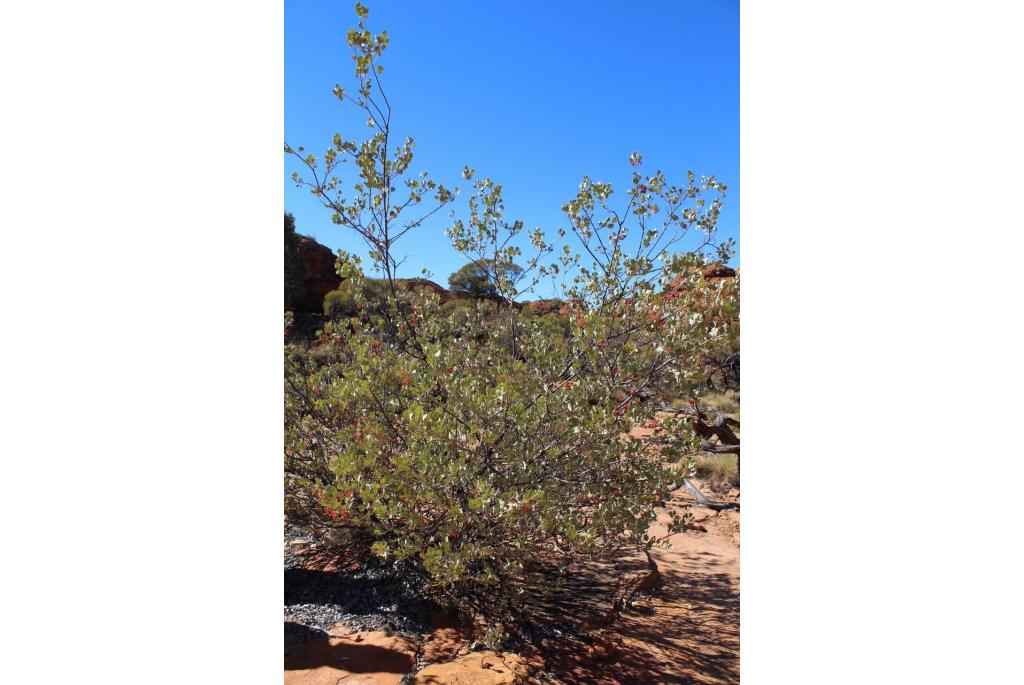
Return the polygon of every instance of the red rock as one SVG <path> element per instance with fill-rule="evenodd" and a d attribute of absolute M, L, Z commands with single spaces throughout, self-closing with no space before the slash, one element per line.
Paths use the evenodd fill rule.
<path fill-rule="evenodd" d="M 586 650 L 588 659 L 594 663 L 605 664 L 613 662 L 618 659 L 621 653 L 621 645 L 614 640 L 606 637 L 596 637 Z"/>
<path fill-rule="evenodd" d="M 301 646 L 285 659 L 284 685 L 335 685 L 341 680 L 347 685 L 399 685 L 405 674 L 415 670 L 417 645 L 408 639 L 382 631 L 358 633 L 352 632 L 341 626 L 335 626 L 327 637 L 315 639 Z"/>
<path fill-rule="evenodd" d="M 412 682 L 416 685 L 505 685 L 525 683 L 528 673 L 527 662 L 522 656 L 508 652 L 500 654 L 490 651 L 482 651 L 469 653 L 451 662 L 429 665 L 419 672 Z"/>
<path fill-rule="evenodd" d="M 454 297 L 449 290 L 430 280 L 423 278 L 403 278 L 395 280 L 396 285 L 405 289 L 425 289 L 429 290 L 438 296 L 441 304 L 443 304 Z"/>
<path fill-rule="evenodd" d="M 703 270 L 703 275 L 706 281 L 716 280 L 720 279 L 733 278 L 737 276 L 736 270 L 722 264 L 707 264 Z M 676 277 L 665 289 L 665 293 L 670 299 L 674 299 L 678 295 L 682 282 L 681 277 Z"/>
<path fill-rule="evenodd" d="M 339 287 L 341 280 L 336 271 L 336 253 L 326 246 L 307 236 L 299 236 L 299 246 L 306 268 L 307 275 L 303 285 L 303 293 L 294 307 L 294 311 L 300 313 L 321 314 L 323 310 L 323 301 L 326 294 Z M 396 279 L 396 285 L 406 288 L 426 288 L 438 295 L 442 304 L 452 298 L 451 292 L 434 282 L 423 278 Z"/>
<path fill-rule="evenodd" d="M 335 270 L 336 254 L 328 247 L 307 236 L 299 236 L 299 246 L 306 268 L 307 275 L 303 285 L 303 292 L 294 308 L 295 312 L 322 314 L 323 300 L 327 293 L 337 288 L 341 281 Z"/>
<path fill-rule="evenodd" d="M 523 303 L 530 311 L 541 316 L 554 313 L 565 315 L 568 313 L 568 305 L 558 299 L 540 299 L 542 300 L 531 301 Z"/>
<path fill-rule="evenodd" d="M 709 518 L 715 515 L 715 511 L 701 507 L 694 507 L 691 512 L 692 513 L 694 522 L 699 523 L 706 521 Z"/>
<path fill-rule="evenodd" d="M 733 269 L 723 264 L 709 264 L 705 266 L 703 274 L 705 279 L 726 278 L 736 277 L 736 271 Z"/>
<path fill-rule="evenodd" d="M 427 664 L 431 663 L 450 660 L 456 657 L 460 651 L 471 639 L 471 631 L 460 625 L 457 617 L 449 614 L 435 614 L 431 617 L 432 633 L 427 637 L 423 652 L 423 659 Z"/>

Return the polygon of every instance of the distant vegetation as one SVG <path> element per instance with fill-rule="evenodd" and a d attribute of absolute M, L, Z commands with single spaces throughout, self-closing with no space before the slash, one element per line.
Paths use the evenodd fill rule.
<path fill-rule="evenodd" d="M 508 285 L 515 284 L 524 276 L 522 267 L 510 262 L 502 263 L 491 260 L 481 260 L 468 263 L 451 275 L 448 280 L 451 290 L 456 296 L 479 299 L 485 298 L 492 299 L 498 297 L 500 292 L 508 289 Z"/>

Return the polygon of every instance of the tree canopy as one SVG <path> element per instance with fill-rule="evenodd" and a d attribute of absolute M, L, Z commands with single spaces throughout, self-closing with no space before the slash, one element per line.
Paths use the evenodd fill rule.
<path fill-rule="evenodd" d="M 304 283 L 307 273 L 306 267 L 299 244 L 299 237 L 296 232 L 294 216 L 286 211 L 284 215 L 284 305 L 286 310 L 293 308 L 304 293 Z"/>
<path fill-rule="evenodd" d="M 493 299 L 499 297 L 503 291 L 508 291 L 510 286 L 520 279 L 523 274 L 523 268 L 513 262 L 501 262 L 491 259 L 471 261 L 452 274 L 448 280 L 451 291 L 459 296 L 480 299 Z"/>

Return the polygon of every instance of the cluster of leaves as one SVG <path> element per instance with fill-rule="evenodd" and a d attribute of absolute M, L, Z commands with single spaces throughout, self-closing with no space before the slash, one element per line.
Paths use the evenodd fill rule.
<path fill-rule="evenodd" d="M 356 534 L 374 554 L 412 564 L 426 572 L 434 588 L 470 611 L 492 617 L 496 626 L 514 619 L 529 605 L 530 589 L 544 584 L 546 572 L 626 547 L 645 549 L 658 542 L 647 535 L 655 510 L 693 467 L 689 458 L 699 441 L 681 419 L 662 422 L 673 440 L 657 452 L 628 433 L 633 426 L 654 420 L 654 403 L 643 398 L 696 393 L 707 375 L 705 360 L 737 337 L 738 307 L 736 279 L 709 281 L 702 276 L 707 260 L 728 258 L 731 247 L 713 240 L 724 186 L 711 177 L 672 187 L 659 172 L 645 177 L 638 154 L 630 159 L 635 171 L 621 208 L 613 207 L 613 186 L 585 178 L 578 192 L 563 208 L 570 229 L 558 235 L 575 234 L 583 254 L 550 243 L 539 228 L 525 233 L 522 221 L 505 221 L 501 187 L 488 178 L 475 181 L 466 219 L 454 217 L 448 233 L 455 247 L 475 265 L 511 265 L 523 259 L 525 267 L 490 269 L 494 298 L 442 305 L 434 293 L 396 285 L 393 243 L 422 221 L 399 216 L 434 190 L 432 213 L 451 202 L 457 192 L 407 179 L 403 184 L 414 200 L 395 200 L 412 158 L 411 144 L 389 158 L 390 105 L 377 109 L 379 58 L 388 41 L 365 30 L 366 9 L 358 5 L 359 29 L 348 33 L 360 86 L 355 103 L 368 111 L 376 133 L 360 145 L 343 141 L 335 150 L 356 160 L 355 196 L 343 198 L 333 174 L 339 156 L 329 151 L 321 162 L 287 146 L 314 175 L 312 180 L 296 179 L 367 243 L 379 280 L 369 280 L 356 256 L 339 251 L 338 271 L 350 309 L 324 326 L 319 342 L 333 351 L 315 362 L 298 346 L 286 344 L 286 509 L 292 515 Z M 511 304 L 540 279 L 560 276 L 565 280 L 569 316 L 540 316 Z M 525 260 L 516 238 L 522 234 L 534 253 Z M 675 248 L 693 233 L 697 244 L 684 252 Z"/>

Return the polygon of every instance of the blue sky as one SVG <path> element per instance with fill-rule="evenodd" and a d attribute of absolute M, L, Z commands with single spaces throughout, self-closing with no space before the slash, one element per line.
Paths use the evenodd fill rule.
<path fill-rule="evenodd" d="M 394 110 L 392 126 L 399 139 L 409 134 L 417 141 L 413 173 L 427 169 L 436 181 L 457 185 L 464 164 L 504 185 L 506 218 L 541 227 L 551 236 L 566 223 L 559 207 L 574 195 L 583 175 L 613 183 L 624 192 L 631 170 L 626 159 L 634 149 L 644 156 L 644 172 L 662 169 L 671 183 L 685 183 L 686 171 L 716 176 L 729 187 L 719 225 L 721 236 L 739 237 L 739 0 L 662 0 L 642 3 L 520 0 L 516 2 L 449 1 L 444 3 L 363 0 L 370 10 L 368 28 L 389 31 L 391 43 L 385 55 L 383 83 Z M 356 106 L 340 103 L 330 91 L 336 82 L 353 91 L 352 64 L 344 38 L 347 28 L 355 25 L 354 2 L 285 0 L 285 140 L 314 152 L 326 150 L 334 133 L 361 140 L 370 131 Z M 414 276 L 427 267 L 440 284 L 463 263 L 442 232 L 451 221 L 444 211 L 396 245 L 396 256 L 409 256 L 399 275 Z M 331 222 L 327 211 L 291 181 L 292 161 L 284 160 L 285 210 L 294 213 L 298 230 L 331 247 L 366 254 L 359 240 Z M 469 187 L 465 185 L 455 210 L 464 217 Z"/>

